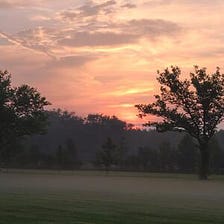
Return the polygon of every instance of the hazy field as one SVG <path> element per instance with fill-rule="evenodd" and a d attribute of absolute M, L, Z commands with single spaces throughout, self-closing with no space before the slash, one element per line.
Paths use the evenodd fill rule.
<path fill-rule="evenodd" d="M 11 171 L 8 173 L 0 173 L 0 223 L 9 224 L 31 224 L 35 223 L 42 224 L 58 223 L 63 224 L 121 224 L 168 223 L 172 224 L 179 223 L 187 224 L 214 223 L 219 224 L 224 223 L 224 182 L 222 178 L 215 178 L 207 182 L 199 182 L 195 176 L 187 175 L 169 175 L 149 174 L 127 173 L 114 173 L 106 174 L 102 172 L 34 172 Z"/>

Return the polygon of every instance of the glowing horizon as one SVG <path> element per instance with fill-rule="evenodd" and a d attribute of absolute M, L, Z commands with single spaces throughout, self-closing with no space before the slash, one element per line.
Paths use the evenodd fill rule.
<path fill-rule="evenodd" d="M 144 123 L 136 117 L 137 111 L 134 107 L 135 104 L 151 102 L 158 89 L 158 85 L 156 81 L 157 69 L 161 70 L 171 65 L 179 65 L 187 75 L 194 65 L 205 66 L 210 71 L 214 71 L 217 65 L 221 68 L 223 73 L 224 51 L 223 43 L 224 39 L 223 15 L 224 2 L 220 0 L 208 1 L 200 0 L 196 1 L 190 0 L 134 0 L 130 1 L 124 0 L 69 0 L 65 1 L 57 0 L 0 0 L 0 70 L 7 69 L 12 75 L 12 79 L 15 85 L 26 83 L 37 88 L 52 104 L 52 108 L 60 108 L 75 112 L 80 115 L 85 115 L 89 113 L 102 113 L 108 115 L 114 115 L 121 119 L 134 124 Z"/>

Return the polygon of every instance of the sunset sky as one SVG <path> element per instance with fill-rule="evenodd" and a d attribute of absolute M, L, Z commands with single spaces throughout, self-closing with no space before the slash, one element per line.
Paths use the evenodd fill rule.
<path fill-rule="evenodd" d="M 35 87 L 52 103 L 51 108 L 60 108 L 75 112 L 79 115 L 85 115 L 89 113 L 102 113 L 108 115 L 115 115 L 122 119 L 136 124 L 141 122 L 136 116 L 135 104 L 151 102 L 154 94 L 159 90 L 155 79 L 157 70 L 161 70 L 170 65 L 179 65 L 187 74 L 196 65 L 207 67 L 209 71 L 213 71 L 219 65 L 224 73 L 224 0 L 129 0 L 63 0 L 0 0 L 0 69 L 11 71 L 14 86 L 25 83 Z"/>

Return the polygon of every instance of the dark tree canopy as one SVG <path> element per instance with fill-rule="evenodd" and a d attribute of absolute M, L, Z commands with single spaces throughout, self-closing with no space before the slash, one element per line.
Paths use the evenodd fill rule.
<path fill-rule="evenodd" d="M 144 104 L 136 105 L 140 113 L 140 116 L 144 116 L 150 114 L 163 118 L 162 122 L 150 122 L 145 125 L 150 126 L 154 126 L 159 131 L 185 131 L 198 140 L 199 145 L 202 153 L 201 162 L 202 167 L 200 175 L 202 179 L 207 179 L 209 158 L 208 143 L 215 133 L 217 129 L 218 124 L 220 124 L 224 117 L 224 74 L 221 74 L 219 68 L 211 75 L 207 74 L 206 68 L 200 68 L 195 65 L 195 71 L 190 74 L 190 79 L 180 80 L 181 72 L 180 67 L 171 66 L 171 69 L 167 68 L 162 72 L 157 71 L 159 76 L 157 79 L 160 84 L 160 94 L 155 96 L 155 102 L 147 105 Z"/>
<path fill-rule="evenodd" d="M 42 133 L 44 130 L 47 123 L 47 117 L 44 111 L 45 106 L 49 105 L 49 102 L 46 101 L 46 98 L 41 96 L 39 92 L 35 89 L 26 85 L 22 85 L 18 87 L 12 87 L 11 82 L 11 75 L 6 71 L 0 71 L 0 153 L 8 143 L 19 137 L 36 133 Z"/>

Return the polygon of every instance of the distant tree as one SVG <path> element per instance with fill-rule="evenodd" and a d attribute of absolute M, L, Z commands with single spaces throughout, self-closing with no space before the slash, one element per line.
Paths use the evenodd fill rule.
<path fill-rule="evenodd" d="M 43 154 L 41 153 L 39 148 L 38 145 L 32 145 L 29 147 L 28 156 L 26 163 L 29 164 L 29 168 L 40 168 L 41 166 L 42 158 Z"/>
<path fill-rule="evenodd" d="M 22 149 L 21 141 L 15 140 L 15 139 L 9 144 L 5 145 L 4 149 L 1 153 L 1 163 L 2 167 L 7 169 L 7 167 L 8 169 L 13 161 L 11 160 L 14 160 L 16 156 L 17 155 L 22 152 L 23 147 Z"/>
<path fill-rule="evenodd" d="M 77 159 L 77 154 L 76 147 L 72 139 L 67 139 L 66 144 L 62 146 L 61 144 L 58 145 L 55 156 L 56 158 L 56 165 L 58 169 L 72 169 L 77 168 L 80 164 L 80 163 Z"/>
<path fill-rule="evenodd" d="M 181 139 L 177 147 L 177 149 L 178 167 L 181 172 L 191 173 L 195 171 L 196 170 L 198 155 L 195 142 L 191 136 L 187 134 Z"/>
<path fill-rule="evenodd" d="M 175 171 L 177 163 L 176 162 L 176 152 L 172 146 L 171 146 L 170 142 L 166 141 L 162 142 L 161 142 L 159 146 L 159 155 L 160 171 L 167 172 Z"/>
<path fill-rule="evenodd" d="M 18 87 L 11 87 L 11 75 L 6 71 L 0 71 L 0 159 L 2 153 L 5 154 L 4 150 L 7 150 L 9 144 L 13 141 L 19 137 L 29 135 L 36 133 L 42 133 L 45 129 L 47 122 L 47 118 L 44 107 L 50 104 L 46 100 L 46 98 L 41 96 L 39 92 L 35 89 L 26 85 L 22 85 Z"/>
<path fill-rule="evenodd" d="M 108 137 L 106 141 L 102 146 L 102 148 L 97 154 L 97 163 L 104 166 L 106 171 L 109 171 L 112 165 L 118 164 L 117 163 L 117 145 L 113 143 L 112 139 Z"/>
<path fill-rule="evenodd" d="M 150 147 L 145 146 L 143 147 L 139 147 L 138 150 L 137 159 L 138 157 L 138 163 L 141 168 L 145 171 L 149 170 L 154 171 L 158 168 L 158 155 L 157 151 L 150 148 Z"/>
<path fill-rule="evenodd" d="M 64 168 L 66 164 L 66 156 L 63 148 L 62 145 L 58 145 L 58 147 L 56 151 L 56 164 L 58 169 L 60 170 Z"/>
<path fill-rule="evenodd" d="M 159 76 L 157 79 L 161 86 L 160 89 L 160 95 L 155 95 L 155 102 L 147 105 L 144 104 L 136 105 L 140 113 L 140 116 L 144 116 L 150 114 L 163 118 L 163 121 L 159 122 L 150 122 L 145 125 L 150 126 L 154 126 L 159 131 L 166 131 L 170 130 L 175 131 L 183 131 L 187 132 L 198 141 L 199 148 L 200 150 L 201 160 L 199 172 L 199 178 L 204 180 L 208 179 L 210 151 L 208 145 L 211 139 L 214 135 L 217 129 L 217 125 L 223 120 L 224 116 L 224 74 L 221 74 L 218 67 L 214 74 L 208 75 L 205 68 L 199 68 L 195 65 L 195 71 L 190 74 L 190 79 L 180 80 L 181 71 L 179 67 L 172 66 L 171 70 L 167 68 L 164 72 L 158 72 Z"/>
<path fill-rule="evenodd" d="M 209 148 L 211 151 L 211 157 L 210 164 L 211 172 L 216 173 L 223 173 L 224 165 L 224 152 L 221 148 L 219 143 L 216 137 L 217 136 L 214 136 L 209 143 Z"/>
<path fill-rule="evenodd" d="M 127 129 L 125 128 L 129 127 L 127 126 L 132 124 L 127 124 L 127 123 L 121 120 L 120 120 L 115 116 L 109 116 L 101 114 L 89 114 L 85 119 L 85 123 L 90 126 L 100 127 L 104 127 L 108 129 L 122 130 Z"/>
<path fill-rule="evenodd" d="M 127 141 L 126 141 L 125 137 L 122 137 L 117 147 L 117 162 L 121 170 L 122 169 L 123 169 L 125 165 L 125 161 L 126 155 L 128 151 Z"/>
<path fill-rule="evenodd" d="M 139 160 L 138 155 L 129 154 L 129 156 L 128 154 L 125 160 L 125 165 L 128 170 L 137 170 L 139 167 Z"/>
<path fill-rule="evenodd" d="M 66 158 L 68 159 L 67 164 L 68 167 L 69 165 L 69 168 L 78 168 L 80 164 L 80 161 L 78 159 L 77 150 L 76 146 L 74 142 L 71 138 L 68 138 L 66 141 L 66 146 L 65 153 L 67 154 Z"/>
<path fill-rule="evenodd" d="M 66 110 L 63 110 L 59 108 L 58 109 L 54 109 L 50 111 L 48 111 L 49 117 L 50 118 L 52 122 L 59 121 L 63 123 L 65 125 L 67 125 L 67 123 L 75 125 L 83 125 L 84 119 L 81 117 L 76 115 L 75 112 L 70 112 Z"/>
<path fill-rule="evenodd" d="M 143 170 L 145 170 L 146 171 L 148 166 L 149 160 L 150 159 L 149 156 L 149 150 L 151 150 L 147 147 L 139 147 L 138 150 L 137 155 L 139 166 L 143 168 Z"/>

